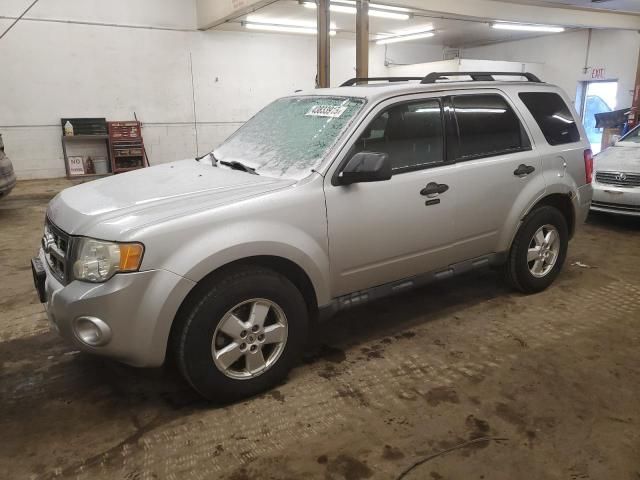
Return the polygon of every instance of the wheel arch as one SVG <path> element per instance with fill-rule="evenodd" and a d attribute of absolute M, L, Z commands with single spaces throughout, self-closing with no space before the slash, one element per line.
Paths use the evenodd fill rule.
<path fill-rule="evenodd" d="M 566 220 L 569 233 L 569 238 L 572 238 L 575 232 L 576 220 L 576 214 L 573 202 L 570 194 L 557 193 L 553 193 L 546 196 L 537 202 L 530 210 L 530 212 L 541 206 L 550 206 L 555 208 L 560 211 Z"/>
<path fill-rule="evenodd" d="M 575 195 L 570 192 L 547 192 L 540 196 L 518 215 L 516 226 L 505 233 L 500 242 L 500 251 L 509 252 L 517 234 L 521 227 L 526 216 L 536 209 L 542 206 L 550 206 L 558 209 L 566 220 L 570 239 L 573 237 L 576 229 L 576 207 L 574 204 Z"/>
<path fill-rule="evenodd" d="M 185 312 L 194 307 L 199 297 L 211 282 L 223 277 L 235 269 L 246 267 L 261 267 L 272 270 L 282 275 L 292 282 L 295 287 L 300 291 L 306 304 L 310 319 L 315 319 L 318 309 L 318 299 L 315 287 L 308 273 L 297 263 L 287 258 L 275 255 L 256 255 L 231 261 L 216 268 L 198 281 L 185 297 L 180 305 L 172 322 L 167 343 L 165 359 L 171 355 L 172 346 L 176 340 L 176 334 L 180 326 L 180 318 L 184 318 Z"/>

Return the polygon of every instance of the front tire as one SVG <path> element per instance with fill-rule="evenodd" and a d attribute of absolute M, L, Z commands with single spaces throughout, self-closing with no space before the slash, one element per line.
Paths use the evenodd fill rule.
<path fill-rule="evenodd" d="M 524 293 L 534 293 L 542 291 L 552 284 L 558 275 L 565 261 L 568 247 L 568 228 L 565 218 L 559 210 L 550 206 L 542 206 L 529 213 L 525 218 L 513 242 L 505 268 L 505 277 L 512 286 Z"/>
<path fill-rule="evenodd" d="M 174 351 L 180 371 L 193 388 L 207 399 L 220 402 L 229 402 L 257 394 L 283 381 L 300 356 L 307 337 L 308 315 L 306 304 L 300 291 L 283 275 L 265 268 L 248 266 L 238 268 L 204 282 L 195 293 L 188 307 L 179 316 L 174 341 Z"/>

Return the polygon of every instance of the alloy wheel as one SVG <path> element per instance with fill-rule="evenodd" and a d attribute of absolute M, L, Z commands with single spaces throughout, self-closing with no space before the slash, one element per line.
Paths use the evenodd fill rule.
<path fill-rule="evenodd" d="M 218 325 L 213 336 L 211 350 L 214 363 L 219 370 L 227 376 L 236 379 L 250 379 L 258 376 L 265 372 L 276 363 L 284 350 L 287 341 L 288 329 L 287 319 L 281 307 L 268 299 L 257 298 L 241 302 L 228 311 Z"/>
<path fill-rule="evenodd" d="M 541 278 L 545 276 L 552 270 L 555 265 L 560 252 L 560 248 L 561 244 L 558 230 L 553 225 L 547 224 L 540 227 L 535 233 L 530 241 L 527 253 L 527 262 L 530 273 L 537 278 Z"/>

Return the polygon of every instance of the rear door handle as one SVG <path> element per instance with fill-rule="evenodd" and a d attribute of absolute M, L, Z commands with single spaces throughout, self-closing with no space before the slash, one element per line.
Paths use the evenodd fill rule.
<path fill-rule="evenodd" d="M 445 192 L 449 189 L 449 186 L 445 184 L 439 184 L 435 182 L 431 182 L 425 186 L 420 192 L 421 195 L 429 197 L 434 197 Z"/>
<path fill-rule="evenodd" d="M 523 164 L 520 164 L 517 169 L 513 172 L 515 176 L 523 177 L 528 175 L 535 171 L 535 167 Z"/>

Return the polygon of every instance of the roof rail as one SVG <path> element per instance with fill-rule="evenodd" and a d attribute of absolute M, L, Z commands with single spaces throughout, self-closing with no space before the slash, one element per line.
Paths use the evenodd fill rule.
<path fill-rule="evenodd" d="M 517 76 L 526 78 L 528 82 L 542 83 L 540 79 L 534 74 L 526 72 L 432 72 L 421 79 L 421 84 L 431 84 L 435 83 L 439 80 L 448 79 L 445 77 L 456 76 L 470 76 L 473 81 L 495 81 L 494 76 Z"/>
<path fill-rule="evenodd" d="M 373 81 L 377 81 L 400 82 L 418 80 L 423 80 L 424 77 L 356 77 L 348 80 L 339 86 L 341 87 L 352 86 L 362 83 L 367 83 Z"/>

